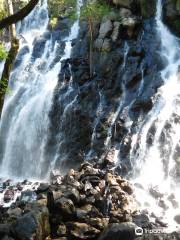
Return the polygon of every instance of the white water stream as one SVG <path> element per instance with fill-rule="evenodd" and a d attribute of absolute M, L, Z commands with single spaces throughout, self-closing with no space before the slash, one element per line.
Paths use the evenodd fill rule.
<path fill-rule="evenodd" d="M 9 177 L 38 178 L 41 174 L 44 159 L 43 157 L 45 144 L 46 142 L 49 120 L 48 115 L 51 108 L 53 93 L 58 81 L 58 77 L 61 67 L 61 61 L 57 62 L 53 67 L 51 66 L 56 56 L 57 47 L 59 47 L 57 42 L 54 43 L 51 37 L 46 40 L 42 56 L 34 60 L 33 56 L 34 44 L 37 40 L 42 38 L 43 34 L 47 32 L 47 27 L 49 19 L 48 14 L 47 0 L 43 0 L 42 4 L 38 4 L 28 17 L 25 18 L 22 23 L 17 26 L 18 32 L 21 40 L 19 53 L 25 46 L 28 50 L 27 53 L 23 55 L 21 63 L 17 66 L 11 74 L 9 83 L 10 93 L 6 97 L 1 119 L 0 128 L 1 143 L 0 156 L 1 165 L 0 172 L 3 177 Z M 72 26 L 68 37 L 64 39 L 65 43 L 64 53 L 60 60 L 65 60 L 71 56 L 71 41 L 77 37 L 79 29 L 79 23 L 80 9 L 82 5 L 82 0 L 77 0 L 77 8 L 78 18 Z"/>
<path fill-rule="evenodd" d="M 135 176 L 134 182 L 137 182 L 141 184 L 145 190 L 137 188 L 136 193 L 138 200 L 141 204 L 142 208 L 147 208 L 151 211 L 156 215 L 162 217 L 162 220 L 167 222 L 170 230 L 175 230 L 176 225 L 173 219 L 176 214 L 180 214 L 180 205 L 177 209 L 173 207 L 172 201 L 168 200 L 171 194 L 175 195 L 174 200 L 179 201 L 180 197 L 180 186 L 176 172 L 178 172 L 179 164 L 179 157 L 177 157 L 175 162 L 174 155 L 177 147 L 180 143 L 180 124 L 178 120 L 180 119 L 180 76 L 178 72 L 178 69 L 180 65 L 180 46 L 179 41 L 168 29 L 162 22 L 162 5 L 161 0 L 158 0 L 157 5 L 157 14 L 156 18 L 157 26 L 157 32 L 161 39 L 161 49 L 160 53 L 162 57 L 167 63 L 165 69 L 161 72 L 161 76 L 164 82 L 163 86 L 159 88 L 158 92 L 153 100 L 154 104 L 152 109 L 141 124 L 139 133 L 133 136 L 131 156 L 131 160 L 135 165 L 135 171 L 141 172 Z M 156 130 L 151 147 L 147 142 L 148 134 L 152 126 L 154 126 Z M 163 197 L 160 199 L 153 198 L 148 192 L 153 188 L 162 193 Z M 166 210 L 161 207 L 162 199 L 166 205 Z M 176 154 L 180 157 L 180 151 Z M 149 206 L 147 207 L 147 202 Z"/>

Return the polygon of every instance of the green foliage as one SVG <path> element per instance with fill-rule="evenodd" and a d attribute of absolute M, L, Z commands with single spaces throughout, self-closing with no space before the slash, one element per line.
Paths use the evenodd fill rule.
<path fill-rule="evenodd" d="M 8 82 L 6 78 L 2 78 L 0 81 L 0 95 L 10 94 L 11 92 L 11 91 L 8 87 Z"/>
<path fill-rule="evenodd" d="M 0 10 L 0 19 L 2 19 L 7 16 L 7 14 L 5 10 L 1 9 Z"/>
<path fill-rule="evenodd" d="M 56 26 L 58 19 L 56 17 L 52 17 L 54 18 L 51 18 L 49 23 L 52 28 L 54 28 Z"/>
<path fill-rule="evenodd" d="M 86 5 L 85 4 L 81 11 L 81 17 L 84 21 L 85 20 L 88 18 L 92 18 L 94 22 L 95 21 L 100 21 L 103 17 L 109 13 L 111 9 L 109 5 L 103 2 L 98 2 L 88 1 Z"/>
<path fill-rule="evenodd" d="M 8 54 L 3 44 L 1 42 L 0 45 L 0 61 L 5 60 L 7 58 Z"/>
<path fill-rule="evenodd" d="M 75 16 L 74 15 L 76 12 L 76 0 L 49 0 L 49 9 L 51 18 L 58 18 L 58 17 L 63 15 L 64 16 L 68 17 Z"/>

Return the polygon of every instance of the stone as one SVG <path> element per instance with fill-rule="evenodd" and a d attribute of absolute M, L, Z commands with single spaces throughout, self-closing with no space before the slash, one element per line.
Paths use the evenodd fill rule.
<path fill-rule="evenodd" d="M 73 215 L 75 212 L 75 207 L 73 201 L 65 197 L 61 197 L 61 198 L 55 201 L 55 207 L 62 212 L 63 216 L 67 217 Z"/>
<path fill-rule="evenodd" d="M 5 235 L 9 235 L 10 233 L 10 224 L 0 224 L 0 237 Z"/>
<path fill-rule="evenodd" d="M 139 0 L 141 12 L 142 17 L 145 18 L 149 18 L 155 16 L 156 12 L 156 0 L 147 1 L 145 0 Z"/>
<path fill-rule="evenodd" d="M 14 198 L 14 190 L 11 190 L 9 189 L 5 191 L 4 196 L 4 202 L 9 202 L 13 200 Z"/>
<path fill-rule="evenodd" d="M 127 182 L 125 182 L 121 184 L 121 186 L 122 190 L 126 192 L 130 195 L 133 193 L 133 190 L 132 186 Z"/>
<path fill-rule="evenodd" d="M 113 31 L 111 35 L 111 38 L 113 42 L 116 42 L 118 40 L 120 32 L 120 22 L 115 21 L 113 24 Z"/>
<path fill-rule="evenodd" d="M 94 48 L 100 51 L 102 48 L 104 40 L 100 38 L 97 38 L 94 43 Z"/>
<path fill-rule="evenodd" d="M 45 207 L 39 207 L 35 204 L 33 205 L 29 205 L 30 211 L 31 212 L 26 213 L 22 216 L 16 219 L 11 225 L 10 230 L 13 236 L 18 239 L 25 239 L 29 240 L 33 239 L 37 239 L 39 240 L 44 239 L 49 236 L 50 232 L 49 217 L 49 213 L 47 208 Z"/>
<path fill-rule="evenodd" d="M 110 186 L 118 186 L 118 183 L 117 183 L 116 179 L 113 174 L 109 173 L 107 173 L 106 178 L 106 180 Z"/>
<path fill-rule="evenodd" d="M 76 188 L 70 187 L 68 187 L 66 191 L 63 193 L 65 197 L 71 199 L 76 205 L 80 200 L 80 196 L 79 192 Z"/>
<path fill-rule="evenodd" d="M 17 217 L 21 216 L 22 212 L 23 211 L 19 208 L 9 208 L 7 212 L 8 214 L 8 215 L 12 216 Z"/>
<path fill-rule="evenodd" d="M 61 184 L 62 182 L 62 177 L 60 171 L 57 169 L 53 169 L 55 170 L 51 170 L 50 175 L 50 182 L 53 184 Z"/>
<path fill-rule="evenodd" d="M 57 231 L 57 235 L 61 237 L 65 236 L 67 232 L 66 227 L 64 224 L 60 224 L 62 225 L 59 225 Z"/>
<path fill-rule="evenodd" d="M 36 237 L 36 231 L 38 226 L 36 221 L 32 213 L 28 213 L 23 216 L 19 218 L 12 224 L 11 229 L 12 234 L 19 239 L 25 239 L 29 240 Z"/>
<path fill-rule="evenodd" d="M 40 183 L 40 184 L 36 192 L 37 192 L 37 194 L 45 192 L 47 192 L 49 188 L 49 184 L 47 183 Z"/>
<path fill-rule="evenodd" d="M 33 202 L 37 200 L 37 195 L 34 191 L 28 190 L 21 192 L 20 201 L 25 203 L 26 202 Z"/>
<path fill-rule="evenodd" d="M 99 33 L 99 37 L 97 38 L 103 39 L 110 36 L 112 32 L 113 28 L 113 25 L 111 21 L 109 20 L 105 21 L 107 22 L 102 22 L 100 26 Z"/>
<path fill-rule="evenodd" d="M 113 2 L 116 6 L 117 5 L 121 7 L 130 8 L 131 6 L 131 0 L 113 0 Z"/>
<path fill-rule="evenodd" d="M 93 188 L 90 182 L 88 181 L 87 180 L 84 186 L 85 193 L 88 189 L 89 190 Z"/>
<path fill-rule="evenodd" d="M 90 218 L 86 219 L 86 222 L 92 226 L 98 229 L 102 230 L 106 227 L 107 227 L 109 222 L 109 218 L 101 218 L 95 217 L 97 218 Z"/>
<path fill-rule="evenodd" d="M 98 239 L 99 240 L 108 240 L 110 239 L 117 240 L 121 239 L 126 240 L 134 240 L 135 238 L 135 229 L 138 226 L 130 222 L 126 222 L 128 223 L 115 223 L 108 226 L 101 235 Z"/>
<path fill-rule="evenodd" d="M 100 232 L 101 231 L 91 226 L 86 223 L 72 222 L 70 222 L 68 223 L 67 224 L 68 229 L 70 229 L 70 234 L 75 237 L 79 239 L 83 239 L 83 240 L 87 239 L 91 239 L 96 237 Z"/>
<path fill-rule="evenodd" d="M 104 52 L 110 52 L 112 48 L 111 40 L 107 38 L 105 38 L 102 45 L 101 51 Z"/>
<path fill-rule="evenodd" d="M 174 216 L 174 220 L 175 220 L 177 224 L 180 224 L 180 214 L 176 214 L 178 215 Z"/>

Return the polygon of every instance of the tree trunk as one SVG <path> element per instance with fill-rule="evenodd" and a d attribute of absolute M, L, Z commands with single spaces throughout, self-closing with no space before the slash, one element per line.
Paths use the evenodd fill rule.
<path fill-rule="evenodd" d="M 0 21 L 0 29 L 6 28 L 10 26 L 12 24 L 14 24 L 21 20 L 22 20 L 32 11 L 39 1 L 40 0 L 30 0 L 30 2 L 23 8 L 16 13 L 5 18 Z"/>
<path fill-rule="evenodd" d="M 90 73 L 90 77 L 92 77 L 93 73 L 93 22 L 91 18 L 89 18 L 89 26 L 90 40 L 90 48 L 89 52 L 90 50 L 89 55 L 89 59 Z"/>
<path fill-rule="evenodd" d="M 6 92 L 7 92 L 8 88 L 8 84 L 10 73 L 11 72 L 13 63 L 18 51 L 19 47 L 19 42 L 15 37 L 11 42 L 11 48 L 8 54 L 8 56 L 5 62 L 4 68 L 0 82 L 0 117 L 1 115 L 3 106 Z"/>
<path fill-rule="evenodd" d="M 8 15 L 11 16 L 14 14 L 12 0 L 6 0 L 7 5 Z M 11 34 L 11 39 L 17 38 L 16 37 L 16 29 L 15 24 L 13 24 L 9 26 L 10 36 Z"/>

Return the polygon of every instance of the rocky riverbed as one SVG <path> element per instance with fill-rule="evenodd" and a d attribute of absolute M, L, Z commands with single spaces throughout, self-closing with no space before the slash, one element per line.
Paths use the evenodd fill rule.
<path fill-rule="evenodd" d="M 151 222 L 147 212 L 138 210 L 138 205 L 133 192 L 133 186 L 114 171 L 112 167 L 103 166 L 103 164 L 92 164 L 85 162 L 76 170 L 71 169 L 64 177 L 58 170 L 52 171 L 49 183 L 32 183 L 26 180 L 20 183 L 14 184 L 9 180 L 4 182 L 1 186 L 1 196 L 2 200 L 0 210 L 0 239 L 7 240 L 24 240 L 28 239 L 47 240 L 54 239 L 58 240 L 85 239 L 97 239 L 101 240 L 118 239 L 128 240 L 135 239 L 179 239 L 180 235 L 177 232 L 172 235 L 158 233 L 160 232 L 165 233 L 166 229 L 161 221 Z M 143 228 L 145 234 L 139 237 L 134 233 L 137 227 Z M 152 234 L 154 230 L 158 234 Z"/>

